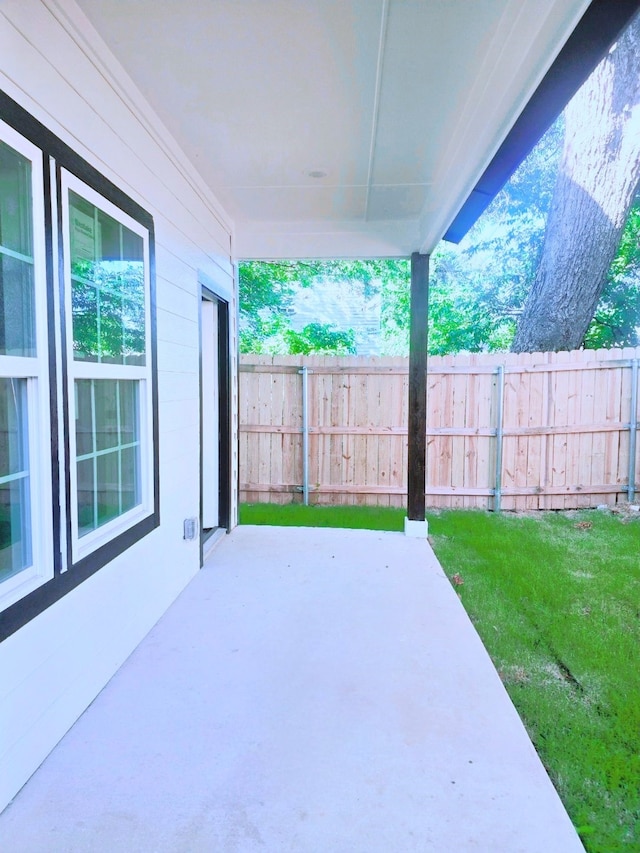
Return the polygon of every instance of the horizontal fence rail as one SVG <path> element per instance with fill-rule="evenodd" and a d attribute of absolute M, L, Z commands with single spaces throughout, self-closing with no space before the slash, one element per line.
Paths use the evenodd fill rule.
<path fill-rule="evenodd" d="M 434 507 L 476 507 L 511 510 L 571 509 L 634 499 L 639 478 L 637 453 L 639 348 L 619 350 L 433 357 L 428 362 L 427 505 Z M 240 368 L 240 448 L 241 500 L 287 502 L 293 500 L 327 504 L 362 504 L 404 506 L 406 497 L 408 360 L 403 358 L 242 356 Z"/>

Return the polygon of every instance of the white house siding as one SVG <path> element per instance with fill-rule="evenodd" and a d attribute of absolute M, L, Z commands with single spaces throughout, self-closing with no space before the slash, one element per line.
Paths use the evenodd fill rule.
<path fill-rule="evenodd" d="M 0 808 L 4 807 L 199 569 L 199 543 L 183 541 L 183 518 L 199 516 L 199 408 L 198 271 L 202 271 L 231 297 L 232 412 L 236 413 L 236 290 L 231 255 L 231 226 L 224 213 L 77 8 L 70 0 L 2 0 L 0 7 L 0 88 L 154 216 L 156 244 L 160 462 L 160 526 L 0 644 Z M 231 515 L 233 525 L 237 517 L 236 493 L 233 488 Z M 237 482 L 237 457 L 234 450 L 231 480 Z M 232 445 L 235 449 L 237 418 L 233 418 Z"/>

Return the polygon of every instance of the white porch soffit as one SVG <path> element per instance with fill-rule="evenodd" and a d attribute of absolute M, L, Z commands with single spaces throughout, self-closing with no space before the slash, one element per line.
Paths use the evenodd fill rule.
<path fill-rule="evenodd" d="M 78 4 L 234 220 L 235 255 L 244 258 L 405 256 L 414 251 L 430 251 L 445 232 L 589 4 L 585 0 L 192 0 L 78 0 Z"/>

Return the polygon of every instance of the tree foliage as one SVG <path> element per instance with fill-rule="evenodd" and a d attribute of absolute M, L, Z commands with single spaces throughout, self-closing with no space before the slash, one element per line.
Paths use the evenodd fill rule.
<path fill-rule="evenodd" d="M 404 260 L 331 260 L 323 261 L 247 262 L 240 264 L 240 352 L 283 354 L 290 353 L 345 354 L 355 352 L 355 339 L 353 330 L 338 330 L 331 324 L 311 323 L 300 331 L 295 331 L 291 324 L 292 305 L 297 289 L 321 285 L 330 281 L 346 282 L 361 288 L 364 296 L 380 293 L 384 307 L 383 311 L 382 336 L 391 334 L 384 329 L 388 317 L 390 330 L 408 317 L 408 262 Z M 406 294 L 406 306 L 402 306 L 404 290 Z M 390 319 L 396 312 L 396 320 Z"/>
<path fill-rule="evenodd" d="M 240 352 L 262 352 L 266 340 L 281 333 L 286 310 L 290 307 L 295 291 L 295 283 L 305 277 L 306 267 L 296 262 L 267 262 L 240 263 L 239 278 Z"/>
<path fill-rule="evenodd" d="M 353 330 L 341 331 L 334 329 L 332 325 L 326 324 L 312 323 L 305 325 L 300 332 L 290 329 L 285 330 L 284 337 L 290 354 L 298 354 L 347 355 L 356 353 L 355 338 Z"/>

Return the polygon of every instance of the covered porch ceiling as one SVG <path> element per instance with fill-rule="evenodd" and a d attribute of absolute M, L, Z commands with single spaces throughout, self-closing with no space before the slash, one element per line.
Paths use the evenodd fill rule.
<path fill-rule="evenodd" d="M 587 0 L 207 0 L 77 0 L 84 12 L 223 205 L 233 222 L 235 257 L 250 258 L 403 256 L 415 251 L 430 252 L 448 229 L 587 8 Z"/>

